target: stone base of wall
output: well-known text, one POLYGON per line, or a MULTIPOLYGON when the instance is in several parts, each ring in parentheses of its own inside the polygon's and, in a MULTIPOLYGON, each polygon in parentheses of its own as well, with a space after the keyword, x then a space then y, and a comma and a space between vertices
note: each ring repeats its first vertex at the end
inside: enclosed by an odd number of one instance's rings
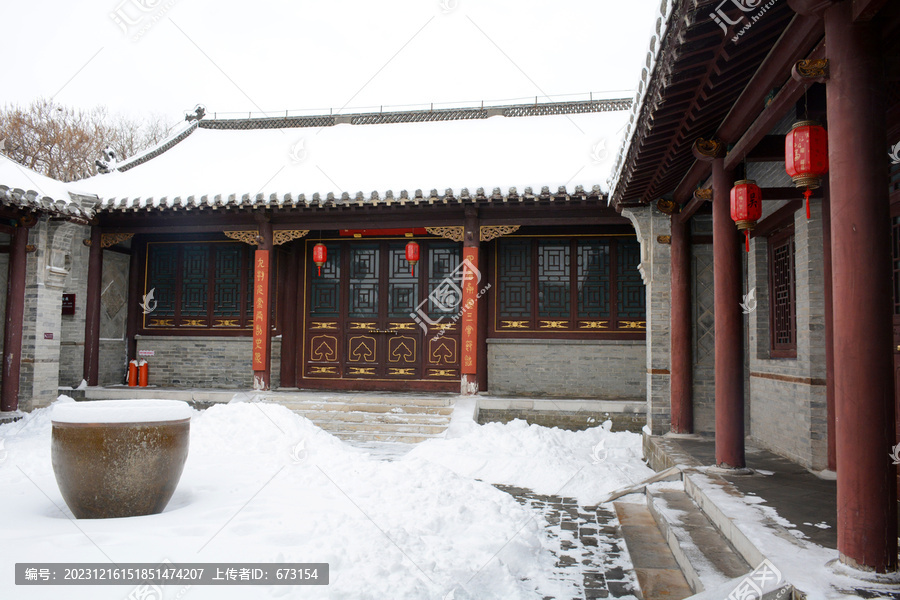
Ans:
POLYGON ((579 431, 598 426, 608 419, 613 422, 612 431, 628 431, 640 433, 646 422, 646 413, 616 413, 552 411, 541 411, 514 409, 479 409, 477 421, 480 425, 491 422, 507 423, 516 419, 520 419, 532 424, 574 431, 579 431))
MULTIPOLYGON (((150 365, 149 383, 158 386, 167 387, 221 388, 248 389, 253 387, 253 374, 251 362, 252 339, 247 337, 178 336, 139 336, 137 342, 138 351, 149 350, 154 352, 154 356, 146 358, 150 365)), ((281 338, 272 338, 271 388, 279 387, 281 338)))
POLYGON ((750 422, 753 442, 760 447, 785 457, 809 469, 820 470, 827 467, 827 415, 825 386, 791 382, 759 377, 751 377, 750 422))
POLYGON ((516 395, 563 398, 629 399, 646 397, 646 343, 641 340, 558 340, 536 339, 489 339, 488 344, 488 392, 492 395, 516 395))

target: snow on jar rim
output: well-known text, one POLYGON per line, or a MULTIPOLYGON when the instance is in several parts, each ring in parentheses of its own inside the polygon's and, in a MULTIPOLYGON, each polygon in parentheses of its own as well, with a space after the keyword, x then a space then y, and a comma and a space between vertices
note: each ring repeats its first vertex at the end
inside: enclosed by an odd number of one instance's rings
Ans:
POLYGON ((185 420, 191 418, 193 410, 187 403, 179 400, 148 399, 144 400, 109 400, 70 402, 54 405, 50 419, 55 423, 144 423, 185 420))

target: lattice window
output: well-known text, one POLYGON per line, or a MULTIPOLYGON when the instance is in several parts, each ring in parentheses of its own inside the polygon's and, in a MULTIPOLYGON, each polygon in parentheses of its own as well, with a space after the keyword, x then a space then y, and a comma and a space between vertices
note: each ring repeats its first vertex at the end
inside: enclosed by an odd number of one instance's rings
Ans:
POLYGON ((380 254, 379 247, 375 245, 364 245, 360 244, 350 248, 350 252, 349 314, 350 318, 378 318, 378 310, 380 254))
POLYGON ((796 358, 796 315, 794 249, 794 233, 792 227, 769 237, 768 241, 770 308, 770 355, 774 358, 796 358))
MULTIPOLYGON (((337 243, 325 243, 328 259, 321 269, 321 275, 318 275, 318 270, 313 275, 311 285, 311 306, 310 315, 321 318, 338 318, 340 314, 340 293, 341 287, 340 283, 341 267, 341 245, 337 243)), ((314 265, 309 268, 316 268, 314 265)))
POLYGON ((526 334, 530 332, 561 334, 565 332, 598 333, 626 330, 641 334, 645 328, 645 289, 637 267, 640 261, 640 245, 633 240, 624 238, 556 238, 547 237, 529 240, 506 238, 496 244, 496 303, 494 332, 505 334, 526 334))
POLYGON ((458 312, 461 301, 462 292, 461 288, 462 282, 461 276, 456 271, 460 263, 459 244, 451 242, 431 242, 429 247, 428 282, 428 315, 435 320, 441 317, 451 317, 458 312))
POLYGON ((498 294, 498 314, 503 318, 512 319, 531 318, 532 276, 532 246, 530 241, 508 240, 500 240, 498 248, 499 289, 498 294))
POLYGON ((894 301, 894 315, 900 315, 900 217, 894 217, 892 223, 892 237, 893 259, 893 279, 894 301))
POLYGON ((646 313, 645 302, 645 288, 638 267, 641 261, 640 245, 636 242, 630 241, 623 241, 618 244, 617 279, 617 305, 619 318, 644 319, 646 313))
POLYGON ((143 317, 143 330, 211 328, 216 329, 247 329, 252 321, 252 295, 247 287, 252 280, 251 247, 235 242, 152 243, 147 243, 146 281, 144 295, 153 290, 156 307, 143 317))
POLYGON ((610 264, 610 242, 602 241, 579 241, 577 248, 577 289, 578 297, 577 316, 581 318, 610 318, 610 299, 609 294, 611 277, 610 264))
POLYGON ((415 311, 419 296, 419 290, 418 277, 421 264, 416 265, 415 276, 405 257, 405 249, 406 243, 392 243, 388 245, 389 263, 388 301, 388 316, 394 318, 408 318, 409 314, 415 311))

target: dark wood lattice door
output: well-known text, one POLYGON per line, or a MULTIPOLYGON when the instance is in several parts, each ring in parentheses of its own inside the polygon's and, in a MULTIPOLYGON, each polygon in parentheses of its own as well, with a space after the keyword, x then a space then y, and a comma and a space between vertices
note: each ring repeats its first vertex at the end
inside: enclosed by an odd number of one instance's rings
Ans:
MULTIPOLYGON (((892 251, 894 311, 893 316, 893 341, 895 377, 895 402, 896 442, 900 444, 900 215, 892 218, 892 251)), ((900 492, 900 479, 898 479, 898 492, 900 492)))
POLYGON ((307 281, 308 300, 304 341, 304 374, 305 378, 398 381, 398 389, 402 389, 400 382, 409 380, 450 381, 459 378, 459 324, 443 317, 437 325, 426 324, 427 334, 413 316, 419 308, 434 321, 449 314, 440 315, 430 297, 444 276, 453 271, 459 264, 459 245, 445 242, 421 242, 423 259, 416 267, 414 274, 405 258, 406 239, 385 241, 327 242, 328 260, 320 275, 313 268, 307 281), (444 333, 436 340, 434 335, 442 329, 444 333))

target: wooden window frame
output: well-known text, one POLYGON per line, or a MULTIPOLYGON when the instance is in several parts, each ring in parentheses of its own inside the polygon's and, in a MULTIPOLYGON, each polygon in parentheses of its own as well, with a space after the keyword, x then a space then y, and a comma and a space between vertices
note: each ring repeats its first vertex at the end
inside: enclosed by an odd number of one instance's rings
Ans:
MULTIPOLYGON (((190 245, 240 244, 245 253, 241 274, 241 295, 240 306, 246 306, 248 302, 247 298, 252 296, 251 269, 255 248, 231 240, 207 239, 196 240, 180 240, 146 241, 143 245, 143 261, 142 294, 146 294, 150 286, 149 273, 151 247, 155 245, 174 245, 179 247, 176 269, 174 292, 175 302, 175 314, 171 319, 176 323, 172 327, 147 326, 149 315, 138 314, 138 323, 137 334, 144 336, 160 335, 165 336, 251 336, 253 321, 252 305, 249 313, 245 313, 236 319, 240 322, 239 326, 226 327, 216 326, 214 322, 217 317, 213 317, 215 286, 215 253, 210 253, 207 293, 208 294, 206 324, 202 326, 178 325, 181 320, 182 274, 182 247, 190 245)), ((270 270, 270 325, 274 335, 280 334, 280 312, 277 308, 281 290, 280 275, 284 262, 280 248, 272 251, 270 270)))
POLYGON ((796 290, 796 250, 793 224, 767 236, 767 271, 769 295, 769 357, 775 359, 795 359, 797 355, 797 313, 796 290), (777 249, 783 247, 786 243, 790 243, 790 286, 788 303, 791 319, 790 336, 792 340, 788 343, 781 343, 777 342, 779 331, 776 331, 776 308, 775 281, 776 277, 774 255, 777 249))
POLYGON ((521 236, 509 236, 494 242, 491 257, 494 269, 491 280, 496 289, 492 291, 489 316, 489 337, 497 338, 597 339, 642 340, 646 338, 646 296, 644 306, 644 314, 641 319, 631 318, 619 319, 618 292, 619 283, 618 260, 619 247, 622 242, 637 242, 633 236, 619 234, 611 235, 597 235, 526 236, 531 246, 531 306, 530 327, 523 329, 505 329, 500 326, 502 321, 515 321, 516 319, 502 317, 500 313, 499 301, 501 284, 499 270, 502 240, 521 236), (538 258, 540 242, 555 240, 570 244, 570 289, 568 326, 564 328, 542 329, 538 327, 539 322, 557 320, 539 316, 539 293, 540 283, 538 258), (578 241, 591 239, 605 239, 610 241, 609 316, 592 318, 578 317, 577 264, 578 241), (585 329, 578 326, 579 320, 607 321, 609 325, 602 329, 585 329), (643 323, 641 328, 622 326, 627 323, 643 323))

